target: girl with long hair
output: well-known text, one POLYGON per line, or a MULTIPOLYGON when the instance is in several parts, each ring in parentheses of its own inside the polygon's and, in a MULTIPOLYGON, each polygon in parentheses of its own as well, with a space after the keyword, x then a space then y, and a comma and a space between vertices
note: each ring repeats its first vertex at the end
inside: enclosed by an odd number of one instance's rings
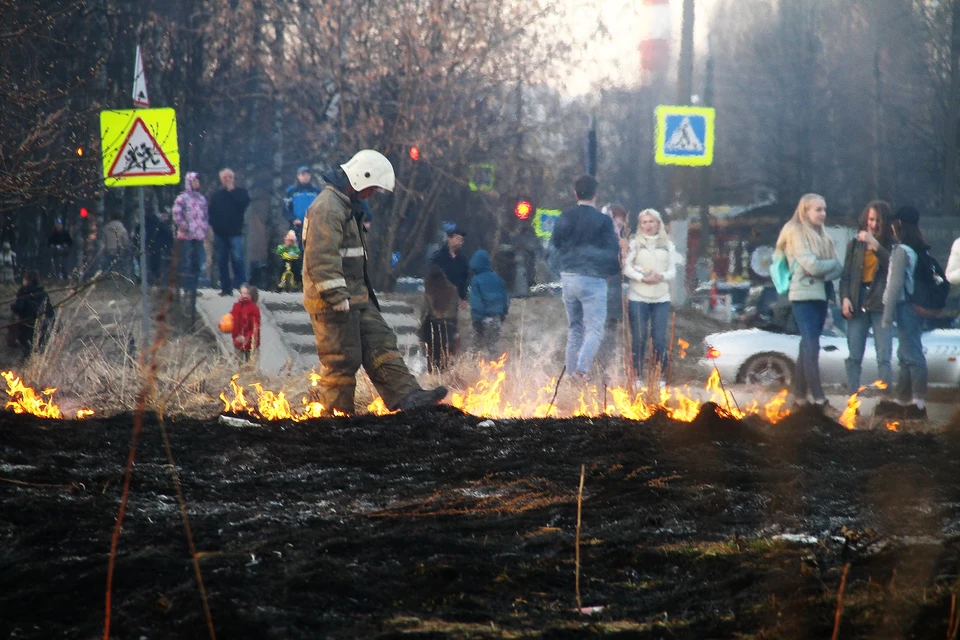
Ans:
MULTIPOLYGON (((867 204, 861 216, 858 235, 848 244, 843 272, 840 279, 840 295, 843 315, 847 320, 847 336, 849 356, 845 361, 849 394, 857 393, 861 383, 862 360, 869 331, 873 330, 879 380, 884 384, 883 389, 890 389, 892 378, 891 359, 893 330, 882 326, 882 319, 884 310, 883 295, 886 285, 890 254, 894 244, 891 227, 892 211, 888 202, 876 200, 867 204)), ((880 403, 889 402, 887 391, 883 390, 880 403)))
POLYGON ((841 275, 842 269, 833 241, 823 228, 826 217, 826 203, 822 196, 813 193, 802 196, 792 217, 782 228, 776 244, 776 254, 785 256, 792 273, 788 295, 801 338, 793 381, 794 403, 800 405, 805 404, 809 393, 815 405, 824 411, 829 404, 822 387, 819 368, 820 335, 825 323, 829 302, 834 296, 832 281, 841 275))
POLYGON ((918 225, 919 213, 913 206, 903 206, 897 210, 892 227, 894 235, 899 243, 891 255, 887 283, 883 297, 884 311, 882 322, 884 327, 890 328, 895 318, 897 327, 898 347, 898 375, 896 387, 897 403, 901 405, 883 409, 879 405, 874 415, 898 416, 907 419, 923 419, 927 414, 925 405, 928 371, 921 338, 922 322, 909 299, 914 290, 914 277, 919 253, 928 250, 929 246, 923 238, 918 225))

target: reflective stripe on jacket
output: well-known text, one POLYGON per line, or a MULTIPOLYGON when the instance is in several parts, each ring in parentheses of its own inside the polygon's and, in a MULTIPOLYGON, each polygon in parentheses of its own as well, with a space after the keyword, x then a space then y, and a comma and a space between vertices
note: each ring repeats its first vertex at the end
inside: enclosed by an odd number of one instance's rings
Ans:
POLYGON ((370 300, 372 296, 365 277, 366 251, 357 213, 362 210, 359 203, 352 203, 350 198, 332 186, 327 185, 308 208, 303 226, 303 268, 304 306, 309 314, 327 311, 332 306, 346 299, 355 305, 370 300))

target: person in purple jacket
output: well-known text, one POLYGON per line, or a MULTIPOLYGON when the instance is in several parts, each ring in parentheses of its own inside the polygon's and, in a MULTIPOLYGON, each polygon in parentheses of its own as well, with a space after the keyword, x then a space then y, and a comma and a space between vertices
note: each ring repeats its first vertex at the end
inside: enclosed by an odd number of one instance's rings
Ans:
POLYGON ((196 172, 187 172, 185 179, 185 189, 176 199, 172 209, 172 213, 175 226, 182 287, 191 299, 195 299, 200 271, 205 262, 204 243, 208 226, 208 207, 206 199, 200 192, 200 181, 196 172))

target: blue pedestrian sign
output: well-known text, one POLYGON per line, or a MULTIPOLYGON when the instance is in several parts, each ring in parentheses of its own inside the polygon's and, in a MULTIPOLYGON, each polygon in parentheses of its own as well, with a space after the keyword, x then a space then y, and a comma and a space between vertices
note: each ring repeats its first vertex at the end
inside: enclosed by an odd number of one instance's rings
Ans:
POLYGON ((656 118, 655 139, 655 159, 658 164, 690 166, 709 166, 713 161, 715 109, 707 107, 675 106, 659 105, 655 111, 656 118))

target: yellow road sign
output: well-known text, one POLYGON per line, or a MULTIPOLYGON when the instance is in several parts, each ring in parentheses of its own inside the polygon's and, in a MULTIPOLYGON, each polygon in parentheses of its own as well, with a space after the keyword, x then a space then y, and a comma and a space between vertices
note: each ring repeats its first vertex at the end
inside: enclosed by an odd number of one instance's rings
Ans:
POLYGON ((100 118, 104 181, 107 187, 117 187, 174 184, 180 182, 179 154, 177 140, 175 111, 171 108, 101 111, 100 118))
POLYGON ((686 166, 706 166, 712 164, 714 147, 715 112, 714 108, 704 107, 676 106, 661 105, 655 108, 656 121, 655 134, 655 161, 659 164, 668 164, 686 166))

